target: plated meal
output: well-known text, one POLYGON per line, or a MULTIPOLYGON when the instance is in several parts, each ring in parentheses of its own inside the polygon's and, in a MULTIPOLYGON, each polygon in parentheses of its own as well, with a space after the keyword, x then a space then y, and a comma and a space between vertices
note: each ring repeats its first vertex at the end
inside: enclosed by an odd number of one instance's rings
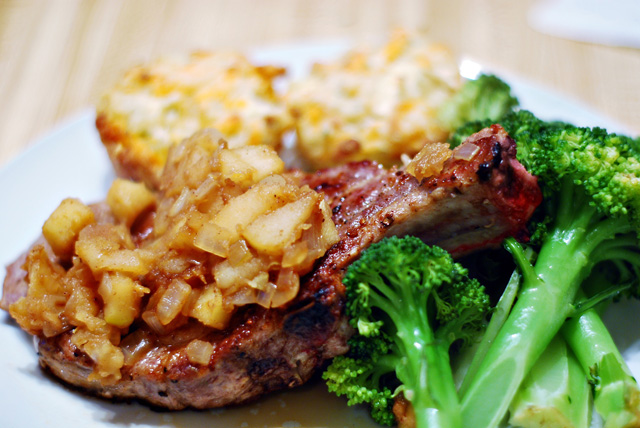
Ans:
MULTIPOLYGON (((239 54, 196 54, 180 59, 165 59, 133 69, 99 104, 95 124, 117 175, 100 200, 63 199, 43 223, 42 237, 7 270, 1 305, 23 329, 36 337, 40 363, 48 372, 81 391, 111 399, 138 400, 163 409, 208 409, 250 402, 270 393, 300 386, 325 372, 331 390, 352 400, 373 406, 375 421, 410 426, 429 426, 414 409, 416 393, 398 372, 394 381, 376 386, 345 380, 339 365, 378 357, 380 351, 357 345, 365 324, 353 310, 353 293, 344 277, 375 245, 410 235, 463 260, 508 242, 515 255, 519 250, 511 237, 527 243, 544 193, 535 176, 546 177, 539 163, 517 158, 517 148, 540 143, 530 135, 555 135, 559 126, 514 110, 517 103, 505 83, 490 75, 469 82, 459 75, 456 62, 442 46, 425 44, 400 32, 384 47, 368 52, 350 51, 343 59, 316 66, 308 77, 289 85, 289 91, 275 92, 273 83, 285 71, 277 64, 255 66, 239 54), (294 164, 281 160, 284 135, 297 134, 294 164)), ((616 265, 618 292, 634 277, 631 241, 626 241, 616 265)), ((507 410, 499 403, 478 426, 493 426, 507 410)), ((462 418, 477 406, 472 395, 453 406, 462 418)), ((574 131, 594 144, 610 144, 612 136, 574 131)), ((633 213, 632 193, 610 215, 633 213)), ((460 387, 483 390, 479 380, 460 387)), ((574 130, 563 127, 555 144, 574 130)), ((477 325, 478 339, 486 327, 483 320, 477 325)), ((622 136, 622 145, 633 145, 633 140, 622 136)), ((387 350, 399 345, 392 341, 382 347, 387 350)), ((386 317, 370 322, 379 327, 386 317)), ((618 173, 619 186, 628 185, 618 173)))

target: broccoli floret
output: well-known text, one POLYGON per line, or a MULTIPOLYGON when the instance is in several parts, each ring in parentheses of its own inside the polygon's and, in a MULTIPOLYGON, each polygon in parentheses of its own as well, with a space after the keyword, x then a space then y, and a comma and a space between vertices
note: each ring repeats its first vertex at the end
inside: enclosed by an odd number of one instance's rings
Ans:
POLYGON ((391 410, 394 396, 401 392, 413 407, 417 428, 430 427, 442 427, 455 428, 460 426, 460 408, 449 359, 450 350, 454 342, 463 345, 477 336, 484 326, 484 319, 490 307, 489 298, 478 281, 469 278, 467 270, 453 260, 446 251, 438 247, 427 245, 415 237, 390 237, 370 246, 357 261, 350 265, 344 278, 347 299, 346 312, 356 333, 349 341, 351 349, 347 355, 335 358, 324 374, 329 390, 339 395, 346 395, 350 404, 367 403, 371 405, 373 418, 381 424, 391 425, 395 419, 391 410))
POLYGON ((448 129, 454 130, 465 123, 487 119, 495 120, 504 116, 518 106, 518 100, 511 92, 509 85, 494 75, 481 75, 476 79, 467 81, 458 93, 442 104, 438 111, 438 117, 441 123, 448 129))
POLYGON ((546 122, 539 119, 530 112, 526 110, 517 110, 506 114, 500 117, 470 121, 458 127, 450 136, 449 142, 452 147, 458 146, 471 135, 479 131, 496 123, 500 124, 512 138, 519 142, 518 147, 518 159, 528 158, 531 151, 537 151, 537 142, 541 133, 548 130, 559 129, 568 125, 561 121, 546 122))
MULTIPOLYGON (((494 427, 501 421, 521 383, 535 362, 569 317, 581 316, 576 306, 581 299, 581 285, 596 264, 613 260, 637 268, 629 270, 633 275, 640 263, 638 248, 640 193, 640 154, 637 143, 630 138, 608 133, 600 128, 582 128, 557 122, 545 124, 530 113, 522 111, 498 120, 518 143, 518 158, 529 171, 537 176, 545 198, 541 208, 544 227, 535 240, 537 259, 533 264, 525 254, 523 245, 510 238, 506 242, 507 248, 511 251, 523 277, 517 300, 507 319, 489 348, 462 399, 462 413, 465 427, 494 427)), ((602 415, 605 421, 618 420, 615 411, 602 415)), ((598 293, 607 293, 607 283, 598 293)), ((638 413, 636 408, 626 410, 631 414, 638 413)))
POLYGON ((331 364, 323 374, 323 378, 327 381, 329 390, 339 396, 347 396, 347 404, 351 406, 365 403, 370 406, 370 411, 374 420, 380 424, 390 426, 394 424, 395 418, 392 412, 393 398, 393 392, 390 387, 385 386, 381 377, 393 371, 393 367, 385 367, 383 362, 379 361, 376 357, 380 357, 379 353, 373 353, 371 357, 360 359, 354 356, 339 356, 334 359, 331 364))

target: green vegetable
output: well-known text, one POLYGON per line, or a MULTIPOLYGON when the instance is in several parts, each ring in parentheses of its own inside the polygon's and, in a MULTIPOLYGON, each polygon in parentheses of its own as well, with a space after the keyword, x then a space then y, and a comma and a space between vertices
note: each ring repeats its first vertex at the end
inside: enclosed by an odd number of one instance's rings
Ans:
POLYGON ((484 318, 490 306, 488 297, 479 282, 468 277, 467 270, 453 260, 445 250, 427 245, 415 237, 391 238, 384 239, 368 248, 357 261, 348 268, 344 281, 347 292, 347 315, 357 332, 350 341, 351 350, 348 355, 335 358, 324 374, 330 391, 347 397, 350 404, 367 403, 371 406, 373 418, 381 424, 391 425, 395 422, 391 409, 394 395, 401 393, 410 402, 415 413, 416 427, 461 427, 460 407, 451 369, 449 355, 452 345, 457 342, 462 346, 477 336, 484 326, 484 318))
POLYGON ((631 427, 640 426, 640 390, 627 365, 597 311, 601 306, 594 308, 588 308, 613 294, 617 300, 623 295, 630 297, 637 297, 638 289, 638 267, 615 260, 611 260, 606 263, 598 265, 579 290, 578 299, 580 303, 576 306, 583 311, 580 315, 567 320, 563 326, 561 332, 574 351, 585 372, 589 374, 590 382, 593 387, 595 408, 605 421, 605 427, 631 427), (585 291, 592 293, 592 297, 586 297, 585 291))
POLYGON ((438 111, 438 117, 441 123, 449 129, 453 130, 465 123, 484 119, 497 120, 513 110, 518 104, 517 98, 512 95, 510 86, 494 75, 480 75, 477 79, 467 81, 458 93, 442 104, 438 111))
POLYGON ((585 373, 574 355, 560 336, 556 336, 538 359, 519 389, 510 405, 510 413, 509 424, 514 427, 533 428, 551 427, 564 428, 586 428, 590 426, 591 408, 591 395, 585 373))
POLYGON ((496 119, 486 118, 470 121, 458 127, 454 133, 449 137, 449 142, 452 147, 456 147, 471 135, 485 128, 497 123, 504 127, 511 137, 515 139, 518 143, 518 158, 522 160, 529 156, 529 150, 534 149, 535 144, 531 147, 526 144, 520 144, 520 140, 531 141, 536 141, 541 133, 561 129, 569 125, 563 122, 556 121, 552 122, 546 122, 539 119, 530 112, 525 110, 521 110, 509 113, 502 117, 496 119))
MULTIPOLYGON (((509 237, 505 244, 513 255, 523 277, 517 300, 509 315, 471 379, 462 400, 462 419, 465 427, 495 427, 502 421, 522 382, 568 317, 580 315, 576 308, 582 283, 596 264, 610 260, 639 267, 638 243, 640 195, 640 153, 633 139, 608 133, 600 128, 581 128, 561 123, 544 123, 525 110, 508 115, 499 121, 518 144, 518 158, 530 172, 537 176, 545 196, 534 241, 537 251, 537 259, 532 265, 522 245, 509 237)), ((605 283, 598 294, 611 295, 605 283)))
MULTIPOLYGON (((591 411, 591 395, 587 378, 587 371, 583 370, 573 353, 568 349, 564 340, 557 336, 545 350, 519 388, 510 406, 509 424, 514 427, 533 428, 553 427, 564 428, 584 428, 589 426, 591 411)), ((454 376, 466 380, 473 378, 489 347, 501 329, 509 314, 517 296, 522 277, 516 269, 512 274, 496 306, 492 311, 490 321, 480 342, 475 346, 461 353, 456 360, 458 367, 454 367, 454 376)), ((458 394, 464 394, 469 384, 462 381, 458 394)), ((531 249, 527 249, 527 259, 532 260, 535 255, 531 249)), ((498 266, 493 266, 493 271, 497 270, 498 266)))
MULTIPOLYGON (((491 345, 500 331, 506 320, 516 299, 518 293, 521 276, 517 271, 513 272, 496 306, 491 313, 491 317, 482 335, 482 339, 477 341, 477 345, 463 353, 459 358, 461 360, 471 360, 462 374, 462 368, 458 368, 454 373, 456 378, 463 377, 458 389, 459 395, 464 395, 469 386, 470 379, 473 379, 491 345)), ((464 362, 461 362, 461 367, 464 367, 464 362)))
POLYGON ((595 310, 591 308, 580 316, 571 319, 563 326, 562 333, 571 347, 575 352, 582 367, 589 375, 590 381, 593 387, 595 408, 605 422, 605 427, 611 428, 640 426, 640 390, 627 365, 612 339, 608 330, 595 310))

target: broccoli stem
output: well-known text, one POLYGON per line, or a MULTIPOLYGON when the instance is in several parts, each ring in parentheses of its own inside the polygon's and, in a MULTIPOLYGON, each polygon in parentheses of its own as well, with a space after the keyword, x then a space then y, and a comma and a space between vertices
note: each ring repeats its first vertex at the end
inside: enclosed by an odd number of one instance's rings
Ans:
POLYGON ((524 381, 510 406, 510 417, 509 422, 511 426, 529 428, 555 427, 570 428, 584 428, 590 425, 591 406, 590 391, 585 372, 574 355, 568 348, 565 341, 560 335, 556 335, 532 368, 529 374, 524 381))
POLYGON ((640 426, 640 390, 628 367, 601 318, 595 309, 591 309, 584 312, 579 316, 571 318, 563 325, 561 332, 582 366, 587 373, 592 373, 594 385, 594 401, 596 410, 603 418, 605 427, 615 427, 620 428, 640 426))
POLYGON ((524 280, 520 294, 509 317, 488 351, 462 400, 462 415, 464 426, 484 428, 497 426, 505 416, 509 406, 521 383, 535 362, 558 331, 573 309, 572 303, 585 271, 591 265, 587 255, 582 250, 583 238, 587 233, 588 216, 577 216, 575 227, 559 228, 551 231, 540 252, 533 271, 522 247, 513 239, 505 243, 518 263, 526 263, 522 271, 524 280))
MULTIPOLYGON (((435 336, 427 315, 426 294, 416 295, 403 294, 397 302, 401 304, 408 301, 421 302, 416 305, 407 305, 404 311, 399 307, 389 313, 398 329, 394 342, 401 351, 397 354, 407 356, 400 361, 396 370, 397 379, 403 384, 402 390, 406 399, 410 401, 414 410, 416 421, 416 428, 461 428, 460 406, 449 359, 449 351, 450 343, 435 336)), ((406 287, 403 291, 410 289, 406 287)))
POLYGON ((469 386, 470 380, 474 378, 489 348, 495 339, 507 318, 512 308, 518 293, 519 285, 521 281, 521 276, 516 269, 512 274, 506 286, 504 291, 497 304, 481 340, 479 345, 466 353, 473 353, 473 356, 464 376, 458 392, 460 396, 464 396, 469 386))
POLYGON ((404 393, 406 398, 412 403, 416 420, 416 428, 434 428, 438 427, 447 428, 461 427, 460 407, 449 359, 448 347, 444 347, 436 343, 428 346, 425 350, 417 346, 413 355, 409 354, 410 369, 406 371, 397 371, 398 378, 405 386, 404 393))
POLYGON ((591 255, 598 254, 600 248, 610 246, 614 238, 621 238, 632 230, 627 216, 609 216, 598 209, 588 195, 570 177, 566 176, 560 181, 560 188, 550 206, 555 206, 554 225, 545 236, 534 267, 527 259, 524 249, 512 237, 506 240, 505 245, 511 252, 523 276, 523 282, 518 299, 508 318, 487 353, 462 400, 462 414, 465 427, 489 428, 497 426, 504 417, 510 404, 520 385, 533 365, 569 316, 575 313, 573 306, 578 289, 598 258, 591 255))

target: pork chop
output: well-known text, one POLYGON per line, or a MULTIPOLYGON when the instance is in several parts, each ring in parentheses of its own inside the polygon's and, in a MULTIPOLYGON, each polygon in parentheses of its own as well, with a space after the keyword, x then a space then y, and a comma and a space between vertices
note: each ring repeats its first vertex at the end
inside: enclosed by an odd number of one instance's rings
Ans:
MULTIPOLYGON (((302 180, 324 195, 332 210, 340 239, 303 279, 297 297, 284 307, 267 309, 251 304, 236 312, 228 328, 222 331, 205 327, 193 320, 164 337, 154 333, 141 321, 121 340, 141 352, 140 358, 122 369, 122 378, 111 385, 88 379, 93 369, 93 360, 72 344, 69 331, 50 338, 38 337, 40 364, 64 381, 96 395, 112 399, 136 399, 167 409, 210 408, 246 402, 272 391, 302 385, 328 359, 346 352, 351 331, 344 313, 344 287, 341 281, 345 269, 369 245, 389 235, 416 234, 431 244, 439 244, 457 257, 479 248, 497 246, 507 236, 525 237, 525 224, 541 200, 541 194, 535 179, 515 159, 515 143, 500 126, 495 125, 470 137, 461 147, 467 147, 465 156, 457 148, 437 175, 419 180, 401 169, 388 170, 373 162, 354 163, 304 176, 302 180), (184 346, 195 338, 211 343, 215 348, 208 365, 190 364, 184 346)), ((5 309, 25 293, 27 286, 25 271, 20 269, 23 262, 19 260, 8 268, 1 305, 5 309)))

